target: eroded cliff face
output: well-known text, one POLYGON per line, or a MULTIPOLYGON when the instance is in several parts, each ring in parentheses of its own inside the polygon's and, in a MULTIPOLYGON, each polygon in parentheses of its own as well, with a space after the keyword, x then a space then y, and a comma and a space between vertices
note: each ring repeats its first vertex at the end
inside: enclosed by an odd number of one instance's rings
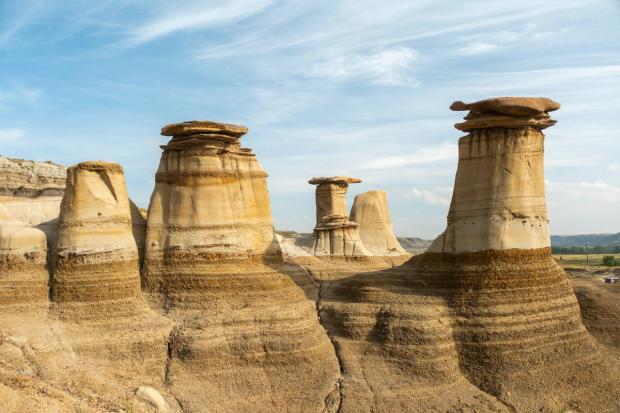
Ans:
POLYGON ((251 150, 240 146, 239 138, 247 131, 244 127, 208 122, 192 122, 164 127, 162 134, 174 137, 165 145, 148 214, 144 271, 144 284, 155 306, 165 309, 167 316, 178 323, 170 339, 170 358, 166 378, 174 394, 187 411, 219 410, 224 411, 322 411, 338 405, 339 394, 337 388, 340 372, 331 342, 319 322, 314 302, 307 297, 313 295, 313 287, 302 268, 284 263, 274 234, 265 173, 251 150))
POLYGON ((46 235, 48 242, 48 247, 52 245, 54 240, 57 226, 61 200, 64 193, 66 174, 66 167, 50 162, 41 162, 26 160, 6 158, 0 156, 0 200, 16 219, 43 231, 46 235))

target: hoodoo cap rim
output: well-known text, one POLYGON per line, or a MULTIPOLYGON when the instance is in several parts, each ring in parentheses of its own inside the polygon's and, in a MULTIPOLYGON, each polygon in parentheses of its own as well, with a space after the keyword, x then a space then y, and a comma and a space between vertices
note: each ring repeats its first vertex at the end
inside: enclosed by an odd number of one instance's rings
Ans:
POLYGON ((124 172, 122 166, 118 163, 114 162, 95 160, 97 161, 84 161, 70 167, 69 170, 78 170, 97 171, 101 171, 103 170, 114 173, 119 173, 123 174, 124 172))
POLYGON ((540 114, 558 110, 561 105, 557 102, 545 97, 496 97, 469 103, 465 103, 461 101, 456 101, 451 104, 450 109, 454 111, 464 111, 468 110, 486 113, 493 112, 513 116, 526 116, 540 114))
POLYGON ((161 130, 161 135, 166 136, 183 136, 197 134, 219 134, 232 136, 237 138, 242 136, 248 132, 248 128, 244 126, 211 121, 195 120, 166 125, 161 130))
POLYGON ((329 184, 329 183, 340 184, 361 183, 362 179, 343 176, 335 176, 331 177, 314 177, 307 182, 312 185, 329 184))

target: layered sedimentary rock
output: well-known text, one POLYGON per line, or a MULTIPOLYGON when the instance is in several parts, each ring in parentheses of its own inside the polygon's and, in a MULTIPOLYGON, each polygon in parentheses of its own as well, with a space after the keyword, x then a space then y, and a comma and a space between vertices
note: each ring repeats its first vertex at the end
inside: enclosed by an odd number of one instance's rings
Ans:
POLYGON ((349 220, 346 205, 346 192, 350 183, 360 183, 361 179, 339 176, 333 177, 314 177, 308 183, 316 186, 316 207, 317 221, 314 230, 314 241, 312 249, 313 255, 319 257, 362 257, 370 255, 369 251, 363 246, 358 230, 359 225, 349 220))
POLYGON ((349 219, 358 224, 360 237, 365 247, 372 255, 379 256, 383 256, 406 255, 407 253, 402 247, 394 235, 392 225, 391 219, 388 208, 387 195, 385 191, 375 190, 356 195, 349 219))
POLYGON ((132 232, 132 223, 129 200, 122 167, 115 163, 94 161, 80 163, 68 169, 66 191, 62 202, 59 227, 52 260, 51 297, 56 309, 62 316, 85 318, 103 318, 116 314, 129 317, 146 309, 140 294, 140 279, 137 247, 132 232))
POLYGON ((48 246, 52 246, 55 236, 62 197, 64 192, 66 176, 66 167, 50 162, 41 162, 0 157, 0 200, 12 214, 17 219, 29 225, 37 228, 45 232, 48 242, 48 246))
POLYGON ((332 345, 319 323, 314 303, 305 296, 313 294, 308 278, 301 268, 284 263, 274 233, 265 172, 250 149, 242 148, 239 138, 247 131, 245 127, 211 122, 187 122, 162 128, 162 135, 172 135, 172 139, 164 146, 148 214, 143 284, 155 305, 163 307, 171 318, 179 323, 170 340, 170 360, 166 378, 177 398, 187 411, 200 411, 211 408, 223 411, 317 411, 338 402, 337 384, 339 369, 332 345))
POLYGON ((64 192, 66 173, 65 168, 61 165, 50 162, 41 162, 26 160, 6 158, 0 156, 0 196, 23 197, 35 198, 41 196, 62 196, 64 192))
POLYGON ((31 227, 15 218, 1 202, 0 204, 0 307, 6 315, 7 306, 19 305, 47 306, 47 291, 48 275, 45 267, 46 253, 46 241, 45 234, 41 231, 31 227))
POLYGON ((542 127, 553 123, 546 112, 559 106, 548 100, 500 98, 468 105, 455 103, 456 108, 471 108, 474 113, 458 128, 471 132, 459 140, 460 156, 447 230, 427 252, 394 269, 350 277, 325 287, 320 305, 322 317, 339 349, 345 372, 343 384, 343 411, 396 410, 419 411, 446 411, 466 406, 479 411, 614 411, 620 393, 617 364, 607 359, 582 324, 576 299, 564 272, 551 257, 544 192, 542 127), (494 120, 490 127, 479 120, 500 117, 507 117, 505 125, 494 120))

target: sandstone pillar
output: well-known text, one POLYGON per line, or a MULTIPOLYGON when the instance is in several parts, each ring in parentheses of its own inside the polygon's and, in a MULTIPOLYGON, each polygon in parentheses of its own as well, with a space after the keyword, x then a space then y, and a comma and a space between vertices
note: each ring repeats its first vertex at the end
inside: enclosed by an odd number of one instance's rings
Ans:
POLYGON ((178 325, 170 341, 171 360, 166 374, 174 392, 187 402, 186 409, 200 411, 206 406, 214 406, 223 411, 277 411, 285 409, 296 411, 323 409, 325 396, 335 389, 339 371, 332 345, 318 321, 315 304, 306 298, 303 289, 309 288, 309 281, 301 268, 284 263, 274 232, 265 172, 250 148, 241 148, 240 139, 247 131, 246 127, 205 121, 196 121, 169 125, 162 129, 162 135, 172 137, 164 147, 148 212, 143 281, 153 302, 165 308, 178 325), (286 386, 274 386, 277 381, 286 386))
POLYGON ((312 252, 315 256, 336 257, 361 257, 371 255, 361 241, 358 230, 359 225, 349 220, 346 205, 346 192, 350 183, 360 183, 361 179, 338 176, 334 177, 315 177, 307 182, 312 185, 317 185, 316 194, 317 221, 314 230, 314 240, 312 252))
POLYGON ((379 256, 390 256, 407 255, 407 253, 402 247, 394 235, 387 200, 387 192, 379 190, 375 190, 360 194, 355 197, 354 204, 351 210, 350 220, 358 224, 360 237, 364 245, 372 255, 379 256))
POLYGON ((66 190, 61 207, 59 227, 52 262, 51 299, 62 313, 69 312, 74 316, 85 317, 105 317, 107 313, 123 313, 126 317, 136 310, 135 305, 141 301, 137 246, 133 236, 129 201, 122 167, 115 163, 93 161, 80 163, 68 169, 66 190))

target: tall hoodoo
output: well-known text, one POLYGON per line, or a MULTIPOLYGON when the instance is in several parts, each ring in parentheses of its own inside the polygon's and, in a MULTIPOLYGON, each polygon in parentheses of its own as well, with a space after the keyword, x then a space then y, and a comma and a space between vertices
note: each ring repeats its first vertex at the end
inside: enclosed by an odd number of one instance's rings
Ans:
POLYGON ((46 254, 46 238, 44 233, 16 219, 2 203, 0 203, 0 305, 1 311, 6 311, 6 306, 26 304, 41 304, 47 307, 47 288, 48 276, 45 268, 46 254))
POLYGON ((450 107, 454 110, 470 110, 464 121, 455 127, 469 133, 459 140, 459 161, 446 232, 429 249, 428 260, 438 260, 438 268, 450 263, 452 287, 450 293, 452 305, 457 317, 455 333, 462 369, 475 384, 521 411, 531 411, 558 406, 589 405, 585 410, 598 411, 619 393, 616 385, 606 377, 603 358, 597 346, 582 324, 578 304, 568 279, 551 255, 544 187, 543 152, 544 135, 541 130, 554 124, 548 113, 559 108, 560 104, 544 98, 495 98, 469 104, 456 102, 450 107), (598 385, 609 397, 592 399, 598 385))
POLYGON ((456 253, 482 250, 533 249, 550 247, 550 241, 544 187, 544 136, 540 130, 556 123, 547 113, 559 108, 559 104, 545 98, 495 98, 469 104, 456 102, 450 107, 454 110, 470 110, 464 122, 457 124, 456 128, 470 133, 459 140, 459 159, 452 202, 448 216, 448 225, 444 234, 435 242, 429 251, 456 253))
POLYGON ((96 161, 80 163, 68 169, 66 191, 61 205, 60 222, 52 262, 52 300, 63 313, 85 317, 93 316, 92 312, 99 312, 104 309, 106 313, 121 312, 126 315, 135 304, 140 302, 140 284, 137 247, 132 232, 132 225, 129 201, 122 167, 115 163, 96 161))
POLYGON ((314 242, 312 251, 315 256, 336 257, 361 257, 371 255, 361 241, 358 229, 359 225, 349 220, 346 204, 346 193, 350 183, 360 183, 361 179, 341 176, 332 177, 315 177, 307 182, 312 185, 316 185, 316 225, 314 229, 314 242))
POLYGON ((374 190, 357 195, 354 201, 350 216, 350 220, 358 224, 360 237, 364 245, 372 255, 383 256, 406 255, 407 253, 402 247, 394 235, 391 218, 389 212, 386 191, 374 190))
POLYGON ((206 121, 193 121, 164 126, 161 135, 173 137, 164 147, 148 212, 143 282, 154 303, 165 307, 178 326, 170 342, 171 359, 166 376, 176 394, 187 401, 186 410, 203 410, 205 406, 215 406, 224 411, 278 411, 284 406, 292 410, 317 410, 324 405, 325 395, 334 390, 339 374, 338 365, 329 339, 319 324, 315 307, 296 283, 309 283, 302 269, 284 263, 274 233, 265 172, 250 149, 240 147, 240 139, 247 131, 246 127, 206 121), (287 386, 272 386, 281 381, 287 386))
POLYGON ((192 289, 191 285, 166 271, 171 264, 163 261, 185 255, 207 257, 260 257, 277 254, 266 181, 267 175, 251 150, 240 146, 239 138, 247 132, 247 127, 204 121, 194 121, 168 125, 162 129, 162 136, 173 136, 168 144, 162 146, 163 152, 156 176, 156 184, 149 207, 146 239, 145 286, 152 293, 179 292, 185 286, 192 289))
POLYGON ((470 104, 456 102, 451 108, 472 111, 457 128, 469 133, 459 141, 459 162, 447 228, 426 253, 414 257, 399 267, 352 277, 331 284, 323 288, 321 317, 338 346, 345 373, 343 384, 346 391, 342 411, 357 411, 374 402, 387 410, 448 411, 462 409, 464 402, 477 411, 615 411, 620 393, 617 363, 605 357, 582 323, 578 304, 568 279, 551 255, 544 190, 542 129, 554 124, 547 113, 560 107, 548 98, 496 98, 470 104))

